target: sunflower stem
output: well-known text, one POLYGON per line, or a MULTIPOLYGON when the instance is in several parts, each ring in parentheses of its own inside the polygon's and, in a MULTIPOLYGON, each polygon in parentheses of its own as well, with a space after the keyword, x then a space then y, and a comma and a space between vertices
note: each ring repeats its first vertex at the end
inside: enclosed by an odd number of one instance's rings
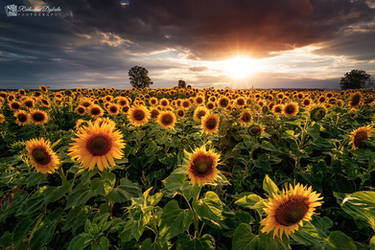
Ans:
POLYGON ((60 165, 59 169, 59 173, 61 178, 62 178, 62 182, 65 183, 67 180, 66 175, 65 175, 62 167, 60 165))

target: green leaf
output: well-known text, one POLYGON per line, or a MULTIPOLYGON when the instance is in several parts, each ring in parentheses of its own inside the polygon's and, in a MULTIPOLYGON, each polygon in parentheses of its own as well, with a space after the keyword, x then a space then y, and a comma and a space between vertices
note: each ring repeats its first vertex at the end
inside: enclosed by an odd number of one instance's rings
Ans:
POLYGON ((223 220, 222 212, 223 206, 223 204, 220 199, 216 193, 211 191, 207 191, 204 198, 198 200, 194 200, 193 203, 193 207, 196 212, 201 218, 206 219, 218 226, 221 226, 217 223, 222 220, 223 220))
POLYGON ((90 188, 84 186, 79 188, 77 187, 74 189, 72 193, 70 193, 67 199, 66 209, 74 207, 78 207, 82 205, 86 204, 87 201, 95 195, 90 189, 90 188))
POLYGON ((43 192, 44 197, 44 201, 46 204, 54 202, 60 199, 68 192, 70 187, 70 183, 66 182, 61 186, 55 187, 48 187, 44 193, 43 192))
POLYGON ((270 196, 275 193, 278 193, 279 191, 279 190, 276 184, 270 179, 268 175, 266 175, 263 181, 263 188, 268 194, 270 196))
POLYGON ((13 232, 13 242, 18 243, 25 239, 32 228, 35 222, 35 218, 34 220, 27 218, 25 218, 18 223, 17 224, 13 232))
POLYGON ((241 250, 254 249, 254 247, 257 241, 257 239, 253 233, 252 234, 251 226, 247 224, 243 223, 241 223, 235 230, 233 235, 232 242, 232 249, 235 250, 241 250))
POLYGON ((291 238, 297 242, 298 243, 307 246, 313 246, 317 248, 324 248, 325 244, 324 238, 321 237, 313 224, 309 222, 306 222, 299 230, 292 234, 291 233, 291 238))
POLYGON ((165 206, 162 211, 161 218, 161 229, 162 227, 161 233, 162 235, 166 234, 168 238, 172 238, 182 233, 187 230, 190 226, 193 220, 193 212, 188 209, 181 209, 178 205, 177 200, 170 200, 165 206))
POLYGON ((181 189, 184 185, 186 178, 185 168, 180 167, 176 169, 167 177, 167 178, 162 181, 165 187, 165 189, 174 195, 175 195, 175 193, 181 190, 181 189))
POLYGON ((250 194, 245 195, 236 201, 235 200, 235 204, 240 206, 244 208, 253 209, 254 209, 254 205, 258 203, 260 201, 264 199, 255 194, 252 193, 250 194))
POLYGON ((327 240, 328 240, 327 247, 328 250, 335 250, 333 249, 342 250, 356 250, 357 248, 353 240, 344 233, 340 231, 335 231, 331 232, 327 240))
POLYGON ((114 202, 118 202, 120 203, 125 202, 129 200, 134 197, 138 197, 142 195, 141 189, 138 184, 139 183, 134 183, 129 180, 126 178, 122 178, 120 181, 120 185, 112 189, 112 191, 107 195, 108 199, 114 202))

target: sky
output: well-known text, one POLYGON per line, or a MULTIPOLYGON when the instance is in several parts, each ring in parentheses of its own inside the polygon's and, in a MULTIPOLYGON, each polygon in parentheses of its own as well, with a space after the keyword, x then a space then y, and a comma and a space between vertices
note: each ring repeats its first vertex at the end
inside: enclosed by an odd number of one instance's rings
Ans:
POLYGON ((43 83, 52 89, 102 87, 123 89, 130 88, 128 70, 134 65, 142 66, 148 69, 154 88, 164 88, 176 86, 180 78, 193 87, 269 88, 321 88, 338 89, 341 76, 353 69, 362 69, 375 77, 375 0, 226 0, 87 0, 0 0, 0 88, 36 88, 43 83), (54 16, 40 16, 36 15, 32 16, 7 16, 4 8, 9 5, 25 6, 35 10, 48 7, 57 9, 54 16))

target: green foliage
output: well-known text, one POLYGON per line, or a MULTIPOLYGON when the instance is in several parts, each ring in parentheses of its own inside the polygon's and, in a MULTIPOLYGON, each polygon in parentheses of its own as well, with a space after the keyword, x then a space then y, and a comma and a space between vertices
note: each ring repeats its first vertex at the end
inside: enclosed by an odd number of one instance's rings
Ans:
POLYGON ((148 71, 146 68, 138 66, 134 66, 128 71, 130 83, 134 88, 144 88, 148 87, 153 84, 153 83, 148 75, 148 71))

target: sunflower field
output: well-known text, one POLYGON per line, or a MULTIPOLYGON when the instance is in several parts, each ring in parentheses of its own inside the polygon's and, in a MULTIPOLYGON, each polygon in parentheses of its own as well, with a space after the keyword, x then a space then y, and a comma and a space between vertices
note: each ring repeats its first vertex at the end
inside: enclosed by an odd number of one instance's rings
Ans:
POLYGON ((183 88, 118 90, 112 89, 81 89, 54 91, 42 85, 39 90, 0 91, 0 249, 240 249, 375 249, 375 92, 371 90, 277 90, 187 89, 183 88))

